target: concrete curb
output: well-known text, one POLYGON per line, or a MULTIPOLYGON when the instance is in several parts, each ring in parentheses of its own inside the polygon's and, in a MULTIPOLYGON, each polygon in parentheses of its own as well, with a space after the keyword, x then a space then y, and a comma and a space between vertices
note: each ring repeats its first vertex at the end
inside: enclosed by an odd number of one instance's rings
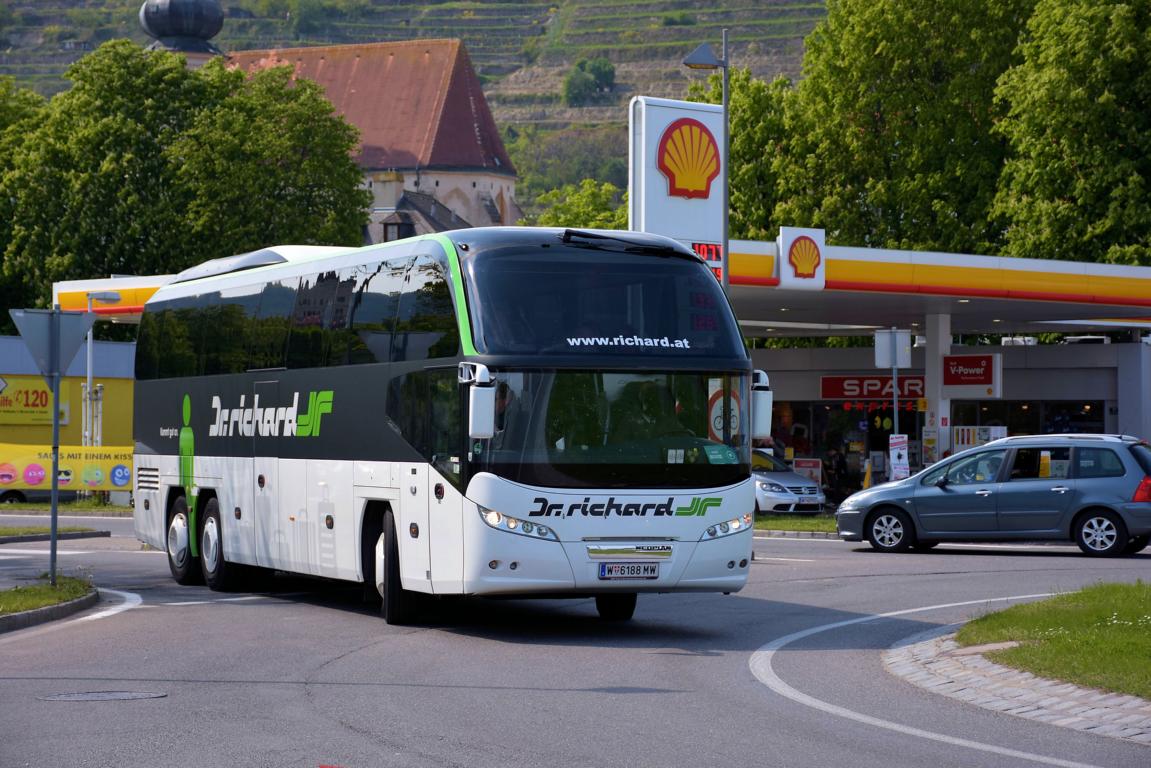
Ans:
POLYGON ((95 605, 100 600, 98 591, 93 587, 91 592, 84 596, 68 602, 14 614, 0 616, 0 634, 25 628, 67 617, 95 605))
POLYGON ((819 531, 802 531, 770 530, 756 529, 753 535, 764 535, 773 537, 792 538, 833 539, 840 540, 839 534, 819 531))
MULTIPOLYGON (((0 544, 21 543, 45 541, 51 541, 51 534, 33 534, 29 535, 7 536, 0 536, 0 544)), ((105 537, 110 537, 110 531, 90 531, 88 532, 75 532, 57 533, 57 541, 64 540, 105 537)))
POLYGON ((1151 702, 1133 696, 1111 693, 1038 677, 1032 674, 991 662, 975 649, 962 648, 954 641, 956 625, 931 630, 909 638, 884 652, 883 663, 889 672, 921 688, 987 709, 1077 730, 1151 746, 1151 702))

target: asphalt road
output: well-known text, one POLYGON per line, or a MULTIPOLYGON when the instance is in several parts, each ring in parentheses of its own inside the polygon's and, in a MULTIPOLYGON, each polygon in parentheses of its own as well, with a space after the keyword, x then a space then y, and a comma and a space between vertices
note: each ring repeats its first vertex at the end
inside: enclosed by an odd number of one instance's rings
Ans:
MULTIPOLYGON (((881 555, 859 546, 828 540, 759 539, 749 587, 737 595, 642 595, 634 621, 614 626, 598 620, 591 600, 545 601, 452 600, 441 603, 418 627, 388 627, 352 588, 278 576, 253 593, 220 594, 171 582, 163 553, 143 551, 129 535, 60 543, 61 570, 89 571, 109 599, 99 607, 114 610, 0 636, 0 766, 497 766, 672 766, 751 765, 874 768, 1054 765, 1139 766, 1151 765, 1151 748, 995 713, 921 690, 884 672, 879 654, 902 638, 999 608, 1003 598, 1068 590, 1099 581, 1133 581, 1151 574, 1151 555, 1105 561, 1080 557, 1072 547, 942 547, 925 554, 881 555), (911 613, 837 626, 897 610, 911 613), (895 727, 860 721, 850 713, 868 715, 895 727), (111 699, 68 701, 83 693, 111 699), (157 697, 120 700, 123 692, 157 697)), ((0 571, 44 567, 47 543, 0 546, 0 571)))

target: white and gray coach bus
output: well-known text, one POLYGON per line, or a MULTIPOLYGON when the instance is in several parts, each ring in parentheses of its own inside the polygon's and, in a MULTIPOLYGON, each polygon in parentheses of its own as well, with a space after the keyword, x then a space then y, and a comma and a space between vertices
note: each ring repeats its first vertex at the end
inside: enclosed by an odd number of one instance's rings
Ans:
POLYGON ((136 347, 134 524, 140 540, 167 551, 172 576, 182 585, 202 581, 215 590, 242 588, 254 569, 269 569, 361 583, 380 592, 387 622, 408 623, 432 595, 594 596, 602 618, 629 619, 639 592, 736 591, 746 585, 752 542, 751 438, 770 432, 770 397, 766 375, 753 371, 729 303, 708 267, 692 251, 669 239, 639 233, 518 228, 476 228, 360 248, 281 247, 210 261, 181 273, 146 303, 136 347))

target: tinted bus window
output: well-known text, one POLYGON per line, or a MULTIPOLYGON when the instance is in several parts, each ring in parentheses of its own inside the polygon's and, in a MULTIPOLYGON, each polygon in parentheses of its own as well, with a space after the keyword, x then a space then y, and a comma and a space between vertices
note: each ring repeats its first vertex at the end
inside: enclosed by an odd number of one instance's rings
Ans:
POLYGON ((297 283, 296 278, 290 278, 284 281, 268 283, 261 293, 259 307, 252 325, 248 366, 250 370, 281 368, 285 366, 285 354, 290 318, 295 302, 297 283))
POLYGON ((334 270, 317 275, 303 278, 296 295, 296 303, 292 313, 287 353, 287 367, 291 369, 320 367, 326 364, 328 351, 327 332, 331 320, 339 278, 334 270))
POLYGON ((158 377, 161 337, 162 330, 161 321, 162 314, 149 306, 141 317, 140 326, 137 337, 135 364, 135 380, 150 380, 158 377))
POLYGON ((160 347, 158 371, 158 378, 169 378, 194 376, 199 374, 199 353, 203 328, 202 317, 202 309, 198 307, 199 297, 192 296, 175 299, 162 303, 162 341, 160 347))
POLYGON ((407 272, 403 293, 400 298, 395 329, 393 360, 406 361, 457 356, 459 352, 459 334, 451 298, 450 285, 444 265, 427 252, 419 254, 407 272))
POLYGON ((403 290, 405 272, 411 256, 406 254, 371 265, 358 276, 351 314, 348 361, 352 364, 387 362, 391 359, 393 333, 399 298, 403 290))
POLYGON ((260 286, 248 286, 238 289, 230 289, 212 297, 205 313, 206 324, 204 336, 203 375, 239 373, 247 370, 249 341, 251 325, 259 303, 260 286))

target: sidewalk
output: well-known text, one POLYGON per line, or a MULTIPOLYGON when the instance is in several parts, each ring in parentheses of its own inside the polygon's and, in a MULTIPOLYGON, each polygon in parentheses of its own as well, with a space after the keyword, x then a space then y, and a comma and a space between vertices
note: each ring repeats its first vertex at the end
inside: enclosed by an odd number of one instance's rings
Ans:
POLYGON ((912 637, 884 652, 883 663, 889 672, 926 690, 964 701, 983 708, 1086 732, 1151 745, 1151 702, 1134 696, 1110 693, 1037 677, 1031 674, 993 663, 981 654, 1004 646, 961 648, 954 640, 957 624, 931 630, 912 637))

